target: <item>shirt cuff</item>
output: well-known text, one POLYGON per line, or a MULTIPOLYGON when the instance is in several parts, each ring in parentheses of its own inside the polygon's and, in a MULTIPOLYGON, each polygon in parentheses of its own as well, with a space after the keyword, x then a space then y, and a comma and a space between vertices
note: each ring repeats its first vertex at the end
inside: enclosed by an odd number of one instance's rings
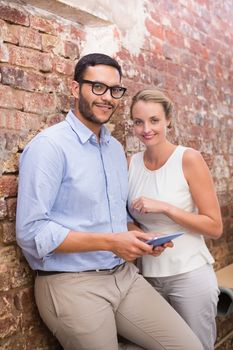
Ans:
POLYGON ((38 255, 40 258, 44 258, 49 255, 53 254, 53 251, 63 242, 70 231, 70 229, 64 227, 58 224, 53 222, 49 222, 49 224, 45 227, 44 227, 42 231, 36 235, 35 240, 36 247, 38 255))

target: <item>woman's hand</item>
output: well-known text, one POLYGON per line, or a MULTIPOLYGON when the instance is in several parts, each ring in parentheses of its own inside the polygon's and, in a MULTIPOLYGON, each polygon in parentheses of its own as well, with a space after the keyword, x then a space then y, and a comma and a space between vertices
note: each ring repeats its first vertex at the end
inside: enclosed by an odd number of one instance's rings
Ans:
POLYGON ((167 205, 167 203, 160 201, 151 199, 147 197, 143 197, 143 196, 133 200, 131 205, 132 209, 142 214, 151 213, 164 213, 167 205))
POLYGON ((170 241, 166 243, 161 246, 156 246, 152 251, 150 254, 151 255, 155 256, 155 257, 160 255, 166 248, 172 248, 174 245, 172 241, 170 241))

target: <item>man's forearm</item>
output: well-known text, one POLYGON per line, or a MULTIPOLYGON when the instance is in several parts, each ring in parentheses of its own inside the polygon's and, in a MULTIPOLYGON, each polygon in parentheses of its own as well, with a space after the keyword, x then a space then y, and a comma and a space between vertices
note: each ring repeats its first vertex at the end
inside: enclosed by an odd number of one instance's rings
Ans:
POLYGON ((113 234, 107 233, 90 233, 82 232, 70 231, 63 242, 54 250, 54 252, 59 253, 72 253, 93 251, 104 250, 111 250, 111 246, 113 238, 113 234))

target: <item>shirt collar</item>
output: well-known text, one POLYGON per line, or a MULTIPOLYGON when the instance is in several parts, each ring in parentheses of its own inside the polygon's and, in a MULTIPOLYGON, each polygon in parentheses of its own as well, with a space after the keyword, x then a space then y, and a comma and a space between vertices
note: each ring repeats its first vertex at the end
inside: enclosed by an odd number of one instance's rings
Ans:
MULTIPOLYGON (((82 144, 83 144, 89 141, 89 140, 93 142, 97 143, 96 135, 87 127, 77 118, 72 110, 70 110, 67 115, 65 120, 67 121, 74 132, 76 133, 80 140, 82 144)), ((107 145, 110 141, 111 136, 110 131, 106 128, 107 127, 103 125, 101 126, 100 139, 100 143, 107 143, 107 145)))

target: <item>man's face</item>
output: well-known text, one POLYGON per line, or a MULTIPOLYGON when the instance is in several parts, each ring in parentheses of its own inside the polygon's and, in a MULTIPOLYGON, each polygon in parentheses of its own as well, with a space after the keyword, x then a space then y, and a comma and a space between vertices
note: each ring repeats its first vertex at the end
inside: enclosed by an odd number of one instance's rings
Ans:
MULTIPOLYGON (((87 83, 79 83, 79 88, 77 100, 77 108, 78 106, 77 114, 86 125, 90 128, 101 125, 108 122, 112 115, 118 107, 120 100, 112 97, 109 89, 102 95, 95 95, 92 90, 92 85, 87 83)), ((86 80, 96 82, 103 83, 109 86, 120 86, 120 77, 119 73, 117 69, 113 67, 105 65, 97 65, 93 67, 88 67, 84 74, 83 80, 86 80)))

